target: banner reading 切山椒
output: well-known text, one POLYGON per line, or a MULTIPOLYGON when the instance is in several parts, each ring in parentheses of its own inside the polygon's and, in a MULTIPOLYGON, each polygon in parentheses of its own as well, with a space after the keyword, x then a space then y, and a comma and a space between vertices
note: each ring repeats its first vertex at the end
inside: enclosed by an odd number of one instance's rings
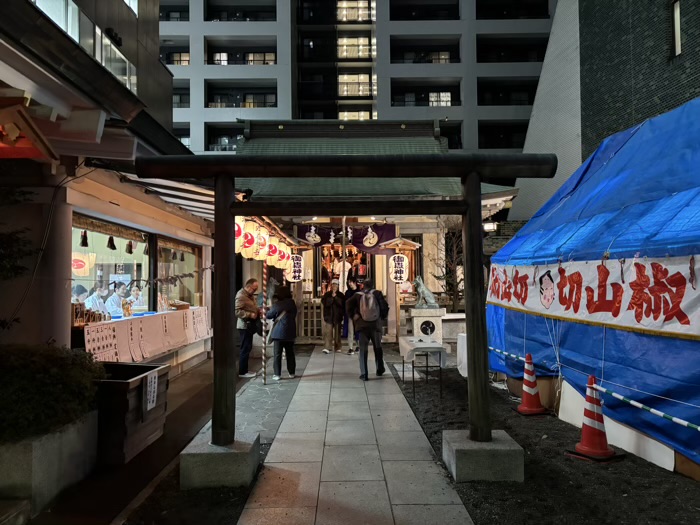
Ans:
POLYGON ((511 266, 494 264, 491 268, 487 298, 488 303, 533 314, 567 320, 610 326, 618 328, 669 336, 700 338, 700 293, 695 276, 700 270, 692 257, 648 259, 571 262, 546 266, 511 266))

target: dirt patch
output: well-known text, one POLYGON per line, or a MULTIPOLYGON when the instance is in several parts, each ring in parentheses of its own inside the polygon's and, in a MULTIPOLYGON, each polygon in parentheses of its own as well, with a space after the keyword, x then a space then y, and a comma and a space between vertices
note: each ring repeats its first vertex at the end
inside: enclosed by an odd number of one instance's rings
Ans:
MULTIPOLYGON (((700 486, 697 482, 662 469, 640 458, 630 455, 620 462, 605 464, 590 463, 565 456, 564 451, 572 448, 580 439, 580 430, 554 417, 525 418, 512 410, 517 404, 507 392, 491 387, 492 428, 506 430, 525 450, 525 482, 468 482, 454 485, 476 525, 490 525, 494 523, 525 524, 555 523, 559 525, 588 523, 643 524, 700 524, 700 486)), ((443 369, 443 399, 439 400, 437 372, 432 373, 428 384, 417 382, 414 402, 411 382, 402 383, 398 374, 393 373, 438 456, 442 457, 442 430, 468 428, 467 381, 454 369, 443 369)))

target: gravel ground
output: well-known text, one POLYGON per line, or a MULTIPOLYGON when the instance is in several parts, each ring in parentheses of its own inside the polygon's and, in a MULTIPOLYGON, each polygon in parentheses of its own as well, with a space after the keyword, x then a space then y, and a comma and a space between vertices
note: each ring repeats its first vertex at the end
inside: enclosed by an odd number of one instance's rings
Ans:
MULTIPOLYGON (((456 484, 457 490, 476 525, 507 524, 580 524, 584 523, 645 524, 700 524, 700 485, 695 481, 662 469, 640 458, 630 455, 618 462, 603 464, 591 463, 566 456, 563 451, 573 448, 580 438, 580 429, 551 416, 527 418, 519 415, 513 409, 517 404, 507 392, 491 387, 491 411, 494 429, 503 429, 525 449, 525 482, 472 482, 456 484)), ((415 403, 410 382, 402 385, 398 373, 394 374, 439 458, 442 458, 441 431, 448 429, 466 429, 468 421, 467 384, 455 368, 443 370, 443 401, 439 402, 436 371, 428 384, 417 382, 415 403)))

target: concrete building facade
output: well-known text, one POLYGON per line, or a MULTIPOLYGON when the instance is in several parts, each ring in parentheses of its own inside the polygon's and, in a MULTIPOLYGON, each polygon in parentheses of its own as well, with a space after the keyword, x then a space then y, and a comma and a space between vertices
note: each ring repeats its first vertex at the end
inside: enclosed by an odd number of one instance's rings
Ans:
POLYGON ((244 2, 222 3, 217 0, 161 0, 161 56, 175 76, 174 117, 176 133, 196 153, 235 150, 236 137, 242 132, 235 125, 236 120, 312 119, 369 120, 435 120, 453 150, 522 151, 556 3, 552 0, 515 1, 451 0, 410 2, 403 0, 379 1, 369 0, 332 2, 316 0, 244 2))

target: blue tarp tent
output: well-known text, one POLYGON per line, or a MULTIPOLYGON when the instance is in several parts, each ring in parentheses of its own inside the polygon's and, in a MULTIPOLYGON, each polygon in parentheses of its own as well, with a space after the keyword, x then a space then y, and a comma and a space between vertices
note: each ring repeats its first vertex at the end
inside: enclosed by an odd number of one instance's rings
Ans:
MULTIPOLYGON (((519 355, 531 352, 539 375, 561 375, 583 395, 588 374, 603 380, 603 386, 661 411, 696 424, 700 423, 700 285, 696 284, 695 273, 700 262, 700 98, 677 109, 607 138, 573 175, 503 249, 493 256, 487 319, 490 347, 519 355), (598 285, 578 285, 578 296, 564 293, 567 283, 558 271, 564 266, 580 275, 594 275, 598 267, 598 285), (518 274, 525 276, 518 296, 522 303, 503 303, 518 291, 518 274), (565 315, 552 315, 553 304, 565 315), (667 272, 666 262, 678 268, 667 272), (676 276, 676 287, 667 286, 676 276), (665 327, 682 332, 669 334, 665 327), (574 315, 573 300, 579 311, 574 315)), ((604 414, 653 437, 700 464, 700 432, 668 421, 606 395, 604 414)), ((522 363, 490 353, 491 368, 521 378, 522 363)))

